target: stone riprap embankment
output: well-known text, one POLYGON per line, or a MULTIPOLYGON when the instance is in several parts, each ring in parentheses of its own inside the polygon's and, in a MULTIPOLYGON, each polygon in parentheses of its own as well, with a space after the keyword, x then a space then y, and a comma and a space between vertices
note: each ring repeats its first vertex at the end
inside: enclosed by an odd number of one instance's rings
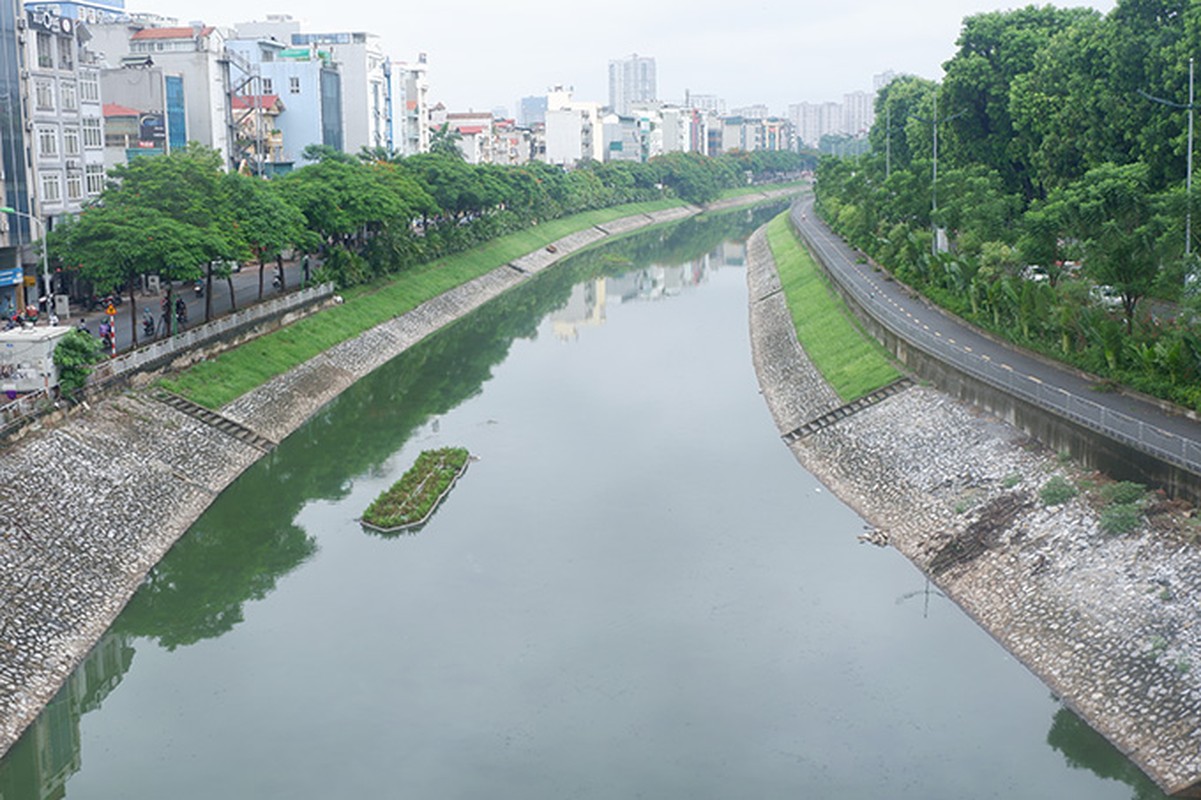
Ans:
MULTIPOLYGON (((116 617, 153 567, 226 486, 265 453, 261 447, 155 399, 153 391, 134 392, 98 401, 6 448, 0 465, 0 755, 7 751, 53 696, 116 617)), ((581 231, 446 293, 323 354, 228 405, 221 413, 270 441, 280 441, 352 383, 428 335, 568 255, 609 235, 693 215, 701 209, 686 207, 637 216, 581 231)), ((796 192, 791 188, 745 198, 748 203, 796 192)))
MULTIPOLYGON (((1152 500, 1140 529, 1122 536, 1102 533, 1099 508, 1084 493, 1059 505, 1045 506, 1039 492, 1053 475, 1102 481, 1102 476, 1080 476, 1018 430, 932 389, 916 386, 791 444, 798 461, 859 513, 1056 694, 1169 792, 1196 797, 1201 771, 1201 630, 1196 613, 1201 601, 1201 548, 1191 542, 1188 512, 1161 498, 1152 500)), ((782 435, 839 403, 799 347, 782 293, 771 293, 778 278, 762 230, 750 242, 748 263, 754 360, 765 398, 782 435)))

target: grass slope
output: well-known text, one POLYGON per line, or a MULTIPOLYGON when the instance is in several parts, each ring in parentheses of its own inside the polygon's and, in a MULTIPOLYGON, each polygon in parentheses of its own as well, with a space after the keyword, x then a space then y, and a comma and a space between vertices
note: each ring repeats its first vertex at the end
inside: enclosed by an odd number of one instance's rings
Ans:
POLYGON ((825 277, 791 227, 786 212, 773 219, 767 226, 767 238, 774 257, 799 341, 818 370, 844 402, 851 402, 895 381, 901 376, 879 343, 860 329, 842 300, 827 283, 825 277))

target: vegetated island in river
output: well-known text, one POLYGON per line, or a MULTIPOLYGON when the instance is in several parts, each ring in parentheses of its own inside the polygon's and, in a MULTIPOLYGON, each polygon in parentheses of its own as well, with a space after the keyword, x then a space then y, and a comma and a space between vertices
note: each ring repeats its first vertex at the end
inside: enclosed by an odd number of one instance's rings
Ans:
POLYGON ((448 447, 423 451, 409 470, 395 483, 376 498, 368 507, 360 520, 361 525, 371 530, 387 534, 416 529, 426 523, 441 502, 449 493, 458 479, 466 470, 471 458, 467 448, 448 447))

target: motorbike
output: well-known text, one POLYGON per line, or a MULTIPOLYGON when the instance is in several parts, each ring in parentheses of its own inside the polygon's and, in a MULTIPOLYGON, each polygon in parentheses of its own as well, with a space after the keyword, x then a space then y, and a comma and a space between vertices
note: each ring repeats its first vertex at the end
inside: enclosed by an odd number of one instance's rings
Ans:
POLYGON ((205 288, 204 281, 199 280, 194 283, 194 292, 197 297, 204 297, 205 288))
POLYGON ((142 322, 142 326, 145 337, 153 337, 155 332, 155 320, 153 315, 148 308, 146 309, 143 315, 142 322))

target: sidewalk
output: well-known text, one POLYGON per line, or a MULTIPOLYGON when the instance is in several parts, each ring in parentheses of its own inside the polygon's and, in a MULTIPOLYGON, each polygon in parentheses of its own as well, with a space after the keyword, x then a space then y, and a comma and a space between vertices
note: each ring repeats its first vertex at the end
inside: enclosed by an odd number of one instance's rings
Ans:
MULTIPOLYGON (((276 270, 275 263, 268 262, 263 278, 263 301, 300 288, 304 273, 301 260, 284 261, 285 289, 276 288, 272 283, 276 270)), ((251 263, 232 275, 238 310, 259 303, 259 266, 251 263)), ((158 334, 162 336, 161 306, 162 294, 153 294, 137 291, 135 295, 136 332, 138 344, 143 344, 148 340, 142 329, 143 312, 148 308, 154 316, 158 334)), ((187 309, 186 329, 204 322, 206 297, 196 295, 193 282, 176 283, 174 289, 175 295, 184 299, 187 309)), ((123 352, 131 349, 133 342, 128 294, 122 297, 123 302, 115 308, 116 313, 114 318, 117 336, 117 352, 123 352)), ((87 312, 72 303, 70 316, 59 320, 59 325, 76 326, 82 319, 99 344, 99 326, 109 318, 103 309, 87 312)), ((227 280, 213 278, 211 316, 216 318, 232 312, 227 280)), ((317 260, 313 257, 310 272, 316 269, 317 260)))

